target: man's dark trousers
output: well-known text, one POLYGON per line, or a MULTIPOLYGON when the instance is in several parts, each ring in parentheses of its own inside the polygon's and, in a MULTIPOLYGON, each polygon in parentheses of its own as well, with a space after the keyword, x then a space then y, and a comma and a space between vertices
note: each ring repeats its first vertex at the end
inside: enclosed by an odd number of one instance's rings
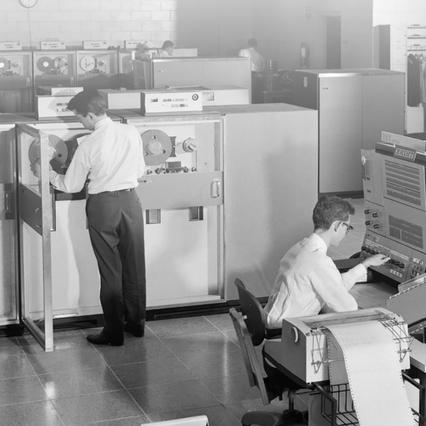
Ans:
POLYGON ((86 207, 91 243, 97 259, 101 280, 100 299, 104 316, 104 334, 113 341, 123 340, 124 321, 133 326, 137 326, 145 319, 146 303, 146 289, 143 220, 141 204, 134 190, 121 190, 88 195, 86 207))

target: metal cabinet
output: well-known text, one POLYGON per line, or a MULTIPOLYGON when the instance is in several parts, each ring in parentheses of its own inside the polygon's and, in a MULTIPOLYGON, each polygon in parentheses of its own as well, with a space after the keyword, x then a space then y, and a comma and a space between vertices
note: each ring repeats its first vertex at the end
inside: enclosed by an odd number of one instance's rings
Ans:
POLYGON ((404 127, 405 80, 404 73, 377 69, 341 69, 339 70, 298 70, 293 73, 293 86, 292 103, 312 109, 318 110, 319 156, 319 183, 318 190, 320 194, 360 195, 362 190, 362 170, 358 160, 361 149, 372 149, 380 137, 380 131, 385 130, 402 134, 404 127))
POLYGON ((19 320, 18 300, 17 249, 18 244, 17 237, 16 175, 16 170, 15 163, 16 159, 15 152, 15 132, 14 125, 10 123, 0 123, 0 157, 1 161, 0 174, 0 325, 16 324, 19 320))
POLYGON ((224 299, 223 288, 223 206, 222 125, 220 115, 212 114, 146 117, 137 114, 125 113, 121 115, 124 121, 135 126, 141 134, 144 146, 146 172, 137 189, 144 210, 145 226, 145 251, 147 286, 147 308, 210 303, 217 302, 224 299))
POLYGON ((317 116, 316 111, 285 104, 258 104, 254 105, 221 107, 224 124, 224 192, 225 296, 227 300, 238 300, 234 281, 237 277, 243 280, 247 287, 258 297, 265 297, 270 294, 279 266, 280 259, 291 246, 304 237, 312 230, 312 211, 317 199, 318 171, 318 149, 317 116))

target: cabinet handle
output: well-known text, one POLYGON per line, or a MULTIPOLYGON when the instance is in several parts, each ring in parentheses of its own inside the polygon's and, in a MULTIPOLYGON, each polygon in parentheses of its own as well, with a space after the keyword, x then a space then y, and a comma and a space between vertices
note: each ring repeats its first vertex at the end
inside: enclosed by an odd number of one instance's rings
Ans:
POLYGON ((6 191, 4 194, 5 215, 5 219, 14 219, 15 217, 12 200, 12 195, 11 193, 6 191))
POLYGON ((218 179, 214 179, 211 183, 211 197, 214 198, 219 198, 221 195, 221 181, 218 179))
POLYGON ((53 232, 57 231, 56 230, 56 202, 55 195, 54 191, 51 191, 51 196, 52 214, 52 222, 50 231, 53 232))

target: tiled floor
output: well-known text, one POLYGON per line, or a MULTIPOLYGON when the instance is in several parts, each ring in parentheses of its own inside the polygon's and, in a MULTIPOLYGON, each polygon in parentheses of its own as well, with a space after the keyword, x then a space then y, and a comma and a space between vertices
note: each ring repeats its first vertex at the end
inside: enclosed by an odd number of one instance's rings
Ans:
POLYGON ((236 426, 240 424, 239 419, 247 409, 261 406, 257 391, 249 388, 240 353, 233 334, 232 324, 227 314, 156 321, 149 322, 144 339, 128 337, 123 347, 96 347, 88 344, 84 335, 95 330, 60 331, 56 333, 57 349, 52 353, 44 353, 30 335, 0 339, 0 426, 28 425, 34 426, 65 425, 139 425, 144 422, 202 414, 207 414, 212 426, 236 426))
MULTIPOLYGON (((211 426, 238 426, 242 415, 247 410, 262 406, 256 389, 249 388, 247 379, 229 315, 217 315, 154 321, 148 322, 144 339, 128 337, 123 347, 95 347, 87 342, 85 336, 95 330, 60 331, 55 333, 56 349, 54 353, 44 353, 29 334, 19 338, 0 338, 0 426, 98 425, 131 426, 151 421, 205 414, 209 417, 211 426)), ((359 250, 363 234, 363 200, 351 200, 357 211, 353 221, 355 230, 347 236, 341 246, 330 253, 334 258, 346 257, 359 250)))

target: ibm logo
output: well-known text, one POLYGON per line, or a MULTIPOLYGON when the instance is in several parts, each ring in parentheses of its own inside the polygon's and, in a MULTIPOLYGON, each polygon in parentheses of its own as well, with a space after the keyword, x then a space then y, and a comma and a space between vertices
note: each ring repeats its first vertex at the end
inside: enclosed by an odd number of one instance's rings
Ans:
POLYGON ((416 159, 416 151, 414 150, 409 149, 400 147, 397 147, 395 148, 394 157, 400 158, 405 160, 414 162, 416 159))

